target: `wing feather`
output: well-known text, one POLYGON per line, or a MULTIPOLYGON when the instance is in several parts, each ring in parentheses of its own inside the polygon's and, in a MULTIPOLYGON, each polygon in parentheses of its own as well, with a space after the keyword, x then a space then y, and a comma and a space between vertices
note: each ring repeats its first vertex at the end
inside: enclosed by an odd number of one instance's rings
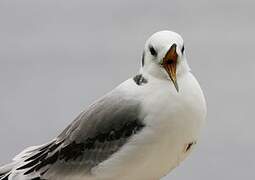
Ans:
POLYGON ((72 169, 75 174, 77 168, 81 168, 89 173, 91 169, 108 158, 119 150, 132 136, 140 131, 144 126, 143 121, 143 117, 140 116, 140 105, 138 101, 134 99, 125 99, 121 93, 112 92, 101 99, 89 107, 88 110, 80 114, 59 136, 49 143, 42 146, 39 146, 28 149, 16 157, 15 160, 22 160, 23 162, 16 169, 16 171, 22 171, 24 175, 36 177, 33 175, 35 174, 39 177, 45 178, 52 172, 61 172, 61 169, 72 169))

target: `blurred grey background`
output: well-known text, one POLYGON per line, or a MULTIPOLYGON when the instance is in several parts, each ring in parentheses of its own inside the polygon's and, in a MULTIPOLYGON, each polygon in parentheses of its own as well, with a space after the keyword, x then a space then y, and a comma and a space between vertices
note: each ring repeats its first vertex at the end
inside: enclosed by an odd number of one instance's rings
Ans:
POLYGON ((203 134, 200 145, 192 155, 165 179, 177 180, 192 179, 210 180, 221 179, 239 180, 244 179, 254 179, 255 159, 255 121, 254 117, 255 65, 254 51, 255 45, 255 13, 254 8, 255 4, 254 0, 216 0, 212 1, 206 0, 189 1, 179 0, 156 1, 156 0, 125 1, 109 0, 105 1, 65 0, 0 0, 0 164, 9 162, 11 158, 25 147, 43 143, 53 138, 92 102, 138 71, 144 44, 147 38, 156 31, 166 29, 173 30, 181 34, 185 41, 186 51, 191 68, 199 80, 207 98, 208 106, 208 122, 203 134))

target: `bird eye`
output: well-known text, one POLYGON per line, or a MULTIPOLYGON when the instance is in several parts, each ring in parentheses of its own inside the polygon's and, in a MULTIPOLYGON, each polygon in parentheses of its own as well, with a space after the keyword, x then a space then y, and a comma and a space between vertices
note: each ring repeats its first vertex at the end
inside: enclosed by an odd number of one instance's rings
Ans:
POLYGON ((156 51, 152 45, 150 45, 149 48, 151 55, 155 56, 156 57, 157 56, 157 52, 156 51))
POLYGON ((183 54, 185 49, 184 46, 184 44, 181 50, 182 54, 183 54))

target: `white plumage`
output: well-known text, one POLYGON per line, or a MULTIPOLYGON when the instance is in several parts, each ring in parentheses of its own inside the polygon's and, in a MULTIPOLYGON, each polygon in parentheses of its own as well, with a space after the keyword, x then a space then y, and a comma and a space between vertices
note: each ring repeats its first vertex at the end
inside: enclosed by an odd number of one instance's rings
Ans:
POLYGON ((37 147, 18 156, 10 166, 1 171, 10 179, 27 179, 36 178, 58 180, 130 180, 153 180, 158 179, 166 175, 182 161, 191 151, 198 140, 200 131, 206 116, 206 106, 204 97, 201 89, 197 81, 191 72, 186 60, 183 40, 179 34, 169 31, 160 31, 151 36, 146 42, 144 52, 142 66, 140 70, 140 74, 122 83, 112 91, 96 102, 79 116, 71 125, 46 148, 37 147), (42 159, 38 162, 30 156, 34 156, 40 152, 45 155, 46 160, 42 159), (56 160, 48 165, 47 163, 55 154, 56 160), (36 166, 29 174, 24 175, 24 172, 36 166), (88 139, 93 142, 91 148, 88 148, 88 139), (51 152, 48 148, 56 146, 51 152), (77 147, 82 153, 74 151, 77 147), (18 174, 18 178, 14 178, 14 174, 18 174), (42 174, 43 169, 48 171, 42 174), (130 117, 122 123, 126 117, 130 117), (30 165, 24 166, 31 161, 30 165), (70 153, 74 155, 69 158, 70 153), (30 157, 29 161, 25 161, 30 157))

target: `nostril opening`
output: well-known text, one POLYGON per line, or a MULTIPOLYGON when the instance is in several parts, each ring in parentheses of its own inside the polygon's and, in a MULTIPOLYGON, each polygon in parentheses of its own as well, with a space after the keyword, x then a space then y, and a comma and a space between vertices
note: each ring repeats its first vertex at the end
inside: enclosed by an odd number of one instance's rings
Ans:
POLYGON ((192 142, 193 143, 189 143, 186 148, 186 152, 188 152, 191 148, 194 143, 192 142))

